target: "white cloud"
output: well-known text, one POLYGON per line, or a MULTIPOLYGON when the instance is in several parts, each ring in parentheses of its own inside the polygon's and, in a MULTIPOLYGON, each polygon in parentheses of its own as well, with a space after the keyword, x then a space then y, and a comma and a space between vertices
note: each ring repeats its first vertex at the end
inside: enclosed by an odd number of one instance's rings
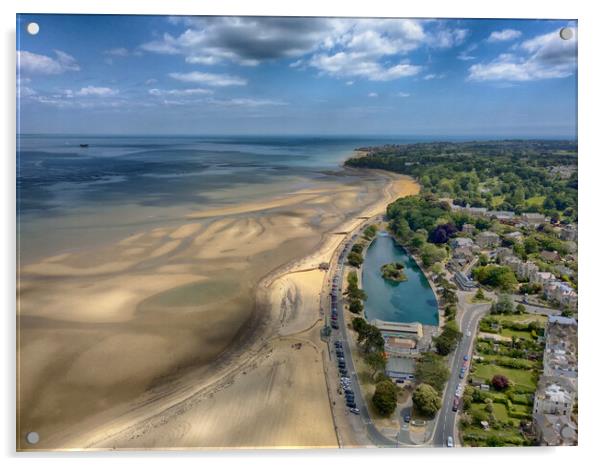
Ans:
POLYGON ((445 76, 445 74, 441 73, 442 74, 438 74, 430 73, 432 74, 428 74, 423 77, 424 80, 443 79, 445 76))
POLYGON ((45 74, 50 75, 63 73, 67 71, 77 71, 81 70, 74 57, 59 50, 54 50, 56 58, 25 51, 17 51, 17 65, 21 72, 36 74, 45 74))
POLYGON ((179 35, 165 34, 158 40, 142 44, 141 48, 154 53, 183 55, 187 63, 207 66, 227 62, 248 66, 256 66, 262 61, 283 58, 296 59, 288 66, 304 69, 308 66, 318 69, 321 73, 335 77, 355 77, 378 81, 392 80, 418 73, 421 67, 401 58, 420 47, 449 48, 463 43, 468 34, 468 30, 449 27, 447 21, 400 19, 303 18, 259 18, 255 17, 193 18, 180 17, 168 21, 173 25, 182 25, 187 28, 179 35))
POLYGON ((370 92, 368 95, 368 97, 369 97, 373 98, 378 97, 378 93, 374 92, 370 92))
POLYGON ((185 89, 172 89, 168 90, 153 88, 148 91, 150 95, 157 96, 185 96, 206 95, 213 94, 213 90, 199 88, 185 89))
POLYGON ((486 41, 491 43, 496 42, 500 42, 513 40, 519 38, 522 34, 522 32, 517 30, 511 29, 506 29, 499 31, 493 31, 486 41))
POLYGON ((353 85, 354 83, 354 81, 350 80, 348 82, 347 80, 345 84, 349 86, 353 85))
POLYGON ((388 67, 381 64, 377 61, 368 59, 364 54, 356 52, 351 53, 339 52, 333 55, 328 55, 324 54, 316 55, 309 61, 309 65, 318 69, 325 74, 338 77, 359 77, 374 81, 387 81, 397 79, 402 77, 415 75, 421 70, 420 66, 403 63, 388 67))
POLYGON ((550 33, 541 35, 523 42, 514 49, 514 53, 507 53, 501 54, 492 62, 472 65, 469 69, 469 79, 476 81, 528 81, 545 79, 562 78, 572 75, 576 69, 577 59, 577 37, 570 40, 563 40, 559 37, 558 32, 554 31, 550 33))
POLYGON ((404 98, 408 97, 412 94, 410 94, 406 92, 398 92, 396 95, 396 96, 404 98))
POLYGON ((91 96, 104 97, 118 95, 119 91, 111 88, 105 87, 97 87, 89 85, 89 86, 84 87, 74 93, 74 95, 86 97, 91 96))
POLYGON ((266 99, 250 98, 215 99, 210 98, 206 101, 211 104, 222 106, 250 107, 280 106, 287 105, 287 103, 279 100, 266 99))
POLYGON ((477 49, 477 44, 471 44, 457 56, 457 58, 464 61, 468 61, 476 59, 477 58, 473 55, 470 53, 477 49))
POLYGON ((244 86, 247 82, 244 78, 223 74, 218 74, 193 71, 195 72, 181 73, 170 73, 169 76, 174 79, 184 82, 189 82, 219 87, 232 86, 244 86))

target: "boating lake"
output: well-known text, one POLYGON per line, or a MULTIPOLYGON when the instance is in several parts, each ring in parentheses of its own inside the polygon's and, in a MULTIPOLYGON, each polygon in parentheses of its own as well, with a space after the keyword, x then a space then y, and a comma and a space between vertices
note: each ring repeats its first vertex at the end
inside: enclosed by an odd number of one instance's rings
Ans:
POLYGON ((378 319, 386 321, 406 323, 419 322, 425 325, 438 325, 438 310, 436 298, 427 279, 411 256, 386 233, 380 232, 366 252, 365 258, 362 269, 362 287, 366 292, 368 297, 365 303, 365 312, 367 321, 378 319), (407 281, 398 283, 389 282, 382 278, 381 271, 381 266, 393 262, 399 262, 404 264, 407 281))

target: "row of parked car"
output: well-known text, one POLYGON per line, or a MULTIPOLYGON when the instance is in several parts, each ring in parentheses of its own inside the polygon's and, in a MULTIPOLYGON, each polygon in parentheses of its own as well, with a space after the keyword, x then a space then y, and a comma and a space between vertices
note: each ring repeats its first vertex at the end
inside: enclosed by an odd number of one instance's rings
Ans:
MULTIPOLYGON (((460 382, 456 388, 452 409, 454 412, 458 411, 460 404, 462 396, 462 386, 460 382)), ((459 373, 459 379, 463 379, 465 375, 468 370, 470 364, 468 355, 463 356, 463 363, 459 373)))
POLYGON ((335 341, 335 349, 337 357, 339 371, 340 377, 341 389, 346 401, 346 405, 352 413, 359 414, 359 410, 356 405, 354 392, 351 386, 351 380, 348 373, 343 349, 343 345, 341 341, 335 341))

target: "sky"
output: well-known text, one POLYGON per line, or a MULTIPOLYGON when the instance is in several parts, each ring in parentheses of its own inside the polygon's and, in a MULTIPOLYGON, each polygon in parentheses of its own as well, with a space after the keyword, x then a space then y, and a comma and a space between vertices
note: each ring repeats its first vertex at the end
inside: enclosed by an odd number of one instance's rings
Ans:
POLYGON ((216 134, 308 134, 575 138, 577 127, 577 23, 569 20, 476 20, 243 17, 190 17, 96 15, 27 15, 17 17, 17 63, 18 129, 19 133, 191 135, 216 134), (571 27, 574 37, 564 41, 558 32, 564 27, 571 27), (27 34, 26 25, 36 21, 40 31, 35 35, 27 34))

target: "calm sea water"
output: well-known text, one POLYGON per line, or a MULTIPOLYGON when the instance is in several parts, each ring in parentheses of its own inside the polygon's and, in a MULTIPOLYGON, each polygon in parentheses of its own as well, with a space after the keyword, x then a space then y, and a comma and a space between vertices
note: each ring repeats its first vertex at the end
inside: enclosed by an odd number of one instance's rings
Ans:
POLYGON ((408 139, 297 136, 263 137, 225 137, 59 136, 23 135, 18 138, 17 165, 17 200, 20 258, 25 261, 38 259, 45 256, 109 242, 140 230, 180 223, 188 213, 283 194, 315 185, 316 180, 333 180, 333 173, 339 172, 342 162, 359 146, 412 141, 408 139))
POLYGON ((426 325, 438 325, 438 314, 436 298, 425 276, 412 258, 388 236, 379 234, 367 250, 362 272, 362 287, 369 297, 365 303, 365 312, 368 320, 379 319, 387 321, 408 323, 413 322, 419 322, 426 325), (392 262, 400 262, 404 264, 407 281, 396 284, 383 280, 380 270, 381 266, 392 262))

